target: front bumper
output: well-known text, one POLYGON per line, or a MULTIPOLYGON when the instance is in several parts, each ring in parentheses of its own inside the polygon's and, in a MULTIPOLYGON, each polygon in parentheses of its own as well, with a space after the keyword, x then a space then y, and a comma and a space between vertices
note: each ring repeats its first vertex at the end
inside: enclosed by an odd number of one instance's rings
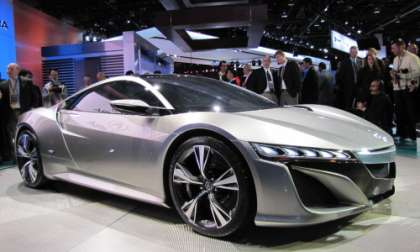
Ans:
POLYGON ((250 149, 248 153, 252 154, 247 158, 251 160, 251 167, 256 188, 257 200, 257 214, 254 221, 257 226, 282 226, 286 227, 311 225, 330 221, 358 214, 369 209, 376 203, 394 194, 395 165, 394 161, 395 147, 367 152, 357 156, 359 162, 302 161, 295 160, 282 163, 262 160, 250 149))

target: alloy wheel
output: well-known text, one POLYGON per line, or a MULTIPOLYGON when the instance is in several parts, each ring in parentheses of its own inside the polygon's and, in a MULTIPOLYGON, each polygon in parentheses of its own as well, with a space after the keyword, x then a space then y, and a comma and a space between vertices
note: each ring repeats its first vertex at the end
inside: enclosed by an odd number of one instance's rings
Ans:
POLYGON ((207 229, 221 229, 230 223, 237 207, 240 190, 238 180, 234 170, 227 160, 221 153, 207 145, 194 145, 182 153, 176 161, 173 171, 172 180, 176 197, 182 213, 191 224, 207 229))
POLYGON ((21 176, 26 183, 30 185, 36 184, 40 173, 40 168, 41 166, 39 152, 37 145, 36 138, 30 132, 24 132, 19 135, 16 145, 16 154, 18 166, 21 176))

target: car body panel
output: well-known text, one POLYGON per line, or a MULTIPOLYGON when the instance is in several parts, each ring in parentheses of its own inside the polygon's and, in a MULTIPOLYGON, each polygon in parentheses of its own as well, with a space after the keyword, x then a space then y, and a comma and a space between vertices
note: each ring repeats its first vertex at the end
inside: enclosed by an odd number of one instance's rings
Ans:
MULTIPOLYGON (((22 115, 19 121, 18 127, 29 127, 34 131, 38 138, 46 176, 52 179, 59 179, 167 207, 168 197, 165 190, 164 164, 169 149, 177 138, 190 131, 205 130, 221 136, 231 142, 243 156, 251 172, 256 192, 257 205, 256 224, 268 226, 286 226, 315 224, 358 213, 371 206, 368 196, 350 206, 327 209, 309 208, 301 200, 290 171, 292 167, 286 164, 264 160, 257 155, 250 143, 263 143, 275 145, 287 145, 351 151, 361 159, 369 160, 373 163, 393 162, 395 151, 393 140, 389 135, 374 125, 349 113, 326 106, 310 105, 303 107, 287 107, 234 113, 218 112, 193 112, 167 115, 163 116, 149 115, 95 113, 66 110, 57 105, 51 108, 42 108, 33 110, 22 115), (383 149, 380 153, 373 151, 383 149)), ((332 186, 337 184, 339 174, 326 174, 306 166, 307 175, 332 186)), ((386 193, 393 184, 393 179, 387 179, 377 193, 386 193)), ((117 77, 107 81, 126 79, 128 77, 117 77)), ((349 188, 357 189, 350 183, 349 188)), ((129 77, 130 80, 142 79, 129 77)), ((93 85, 98 86, 108 81, 93 85)), ((165 106, 172 106, 165 101, 165 106)))

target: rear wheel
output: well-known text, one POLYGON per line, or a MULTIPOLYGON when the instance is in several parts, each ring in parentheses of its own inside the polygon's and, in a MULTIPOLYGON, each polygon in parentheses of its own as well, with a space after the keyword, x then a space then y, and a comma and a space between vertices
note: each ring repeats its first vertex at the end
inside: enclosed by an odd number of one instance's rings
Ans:
POLYGON ((20 132, 17 139, 16 144, 16 155, 18 168, 20 172, 22 178, 25 184, 30 187, 34 188, 38 188, 45 184, 47 180, 43 172, 42 163, 40 153, 38 146, 38 142, 37 138, 34 133, 30 131, 25 129, 20 132))
POLYGON ((170 163, 169 182, 171 196, 176 209, 184 221, 188 224, 197 232, 206 236, 219 237, 224 237, 232 235, 247 227, 251 223, 253 214, 254 204, 251 179, 247 167, 239 156, 228 146, 223 142, 217 139, 210 137, 194 137, 181 144, 175 152, 170 163))

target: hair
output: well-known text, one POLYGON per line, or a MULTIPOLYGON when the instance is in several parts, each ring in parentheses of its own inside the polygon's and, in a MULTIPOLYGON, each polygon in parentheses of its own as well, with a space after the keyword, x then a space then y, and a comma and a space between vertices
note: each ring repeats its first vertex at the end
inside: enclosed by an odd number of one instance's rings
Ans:
POLYGON ((309 63, 308 64, 312 65, 312 61, 311 58, 307 57, 303 59, 304 64, 305 63, 309 63))
POLYGON ((374 54, 376 56, 378 52, 375 48, 371 47, 372 48, 368 48, 368 52, 374 54))
POLYGON ((57 68, 52 68, 49 70, 49 74, 51 74, 52 71, 54 71, 58 73, 59 72, 57 68))
POLYGON ((382 72, 377 59, 372 55, 368 54, 365 58, 364 63, 365 67, 369 68, 368 62, 368 58, 371 57, 372 57, 373 61, 373 69, 378 73, 382 72))
POLYGON ((22 69, 19 73, 18 76, 25 77, 29 75, 32 75, 32 72, 26 69, 22 69))
POLYGON ((227 62, 223 60, 221 61, 220 61, 218 65, 218 66, 219 71, 222 65, 223 64, 227 64, 227 62))
POLYGON ((355 49, 359 50, 358 49, 358 47, 353 45, 353 46, 350 47, 350 50, 355 49))
POLYGON ((285 53, 281 50, 277 50, 274 55, 275 58, 277 55, 285 56, 285 53))
POLYGON ((406 44, 403 39, 399 38, 398 39, 392 42, 392 44, 394 44, 400 47, 405 47, 406 45, 406 44))
POLYGON ((129 71, 126 71, 125 75, 130 76, 134 74, 135 73, 131 70, 127 70, 129 71))
POLYGON ((319 70, 325 70, 326 68, 326 64, 324 62, 320 62, 318 66, 319 70))

